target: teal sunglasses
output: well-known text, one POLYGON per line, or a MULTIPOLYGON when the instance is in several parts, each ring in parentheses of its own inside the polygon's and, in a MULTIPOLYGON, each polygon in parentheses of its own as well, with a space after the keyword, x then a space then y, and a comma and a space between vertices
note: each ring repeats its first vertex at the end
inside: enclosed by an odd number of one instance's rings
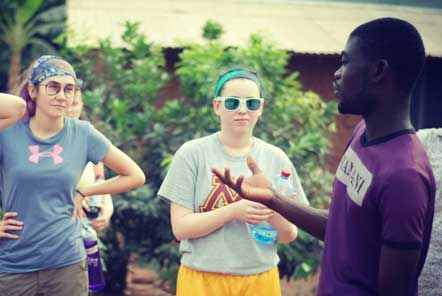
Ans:
POLYGON ((223 102, 224 106, 225 109, 229 111, 235 111, 239 109, 241 105, 241 104, 245 104, 247 110, 251 112, 253 112, 258 111, 265 99, 261 98, 248 98, 242 99, 235 97, 218 97, 214 99, 217 101, 222 102, 223 102))

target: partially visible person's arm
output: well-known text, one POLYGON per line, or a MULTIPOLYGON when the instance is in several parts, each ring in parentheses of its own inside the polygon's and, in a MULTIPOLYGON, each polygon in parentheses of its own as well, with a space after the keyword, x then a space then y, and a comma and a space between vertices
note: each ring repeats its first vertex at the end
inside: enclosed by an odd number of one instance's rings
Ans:
POLYGON ((316 209, 296 201, 284 197, 273 191, 268 184, 268 179, 255 162, 253 158, 249 156, 248 161, 248 165, 254 175, 245 179, 242 175, 235 180, 230 174, 230 168, 225 168, 224 173, 216 168, 212 168, 212 172, 224 183, 240 194, 244 198, 261 203, 280 214, 289 221, 318 239, 324 240, 328 216, 328 210, 316 209))
MULTIPOLYGON (((91 225, 96 232, 101 232, 109 226, 111 217, 112 217, 114 211, 114 207, 112 197, 109 193, 101 196, 101 202, 96 206, 100 208, 100 215, 95 219, 91 219, 91 225)), ((99 180, 104 181, 105 178, 103 162, 99 162, 98 164, 94 166, 95 173, 95 177, 97 181, 99 180)))
POLYGON ((379 267, 378 286, 379 296, 412 296, 413 294, 417 276, 417 268, 421 252, 421 248, 408 250, 404 249, 391 248, 390 246, 383 245, 381 251, 379 267))
POLYGON ((328 218, 328 210, 322 209, 317 209, 296 201, 282 197, 275 192, 271 191, 272 195, 271 202, 267 206, 284 217, 299 228, 313 236, 323 241, 325 239, 325 235, 328 218))
MULTIPOLYGON (((96 232, 100 232, 107 228, 110 224, 110 222, 112 215, 114 211, 114 207, 111 195, 107 194, 106 195, 102 195, 101 203, 97 204, 96 207, 100 208, 100 213, 98 217, 90 220, 91 225, 96 232)), ((89 208, 88 204, 87 207, 83 202, 83 208, 85 208, 87 212, 88 210, 89 212, 89 208)))
POLYGON ((264 222, 272 216, 273 212, 262 204, 246 200, 240 200, 240 201, 221 207, 211 211, 200 213, 195 213, 191 210, 173 202, 171 204, 171 221, 173 233, 177 240, 191 239, 205 236, 224 226, 225 224, 234 220, 240 220, 249 223, 255 224, 264 222))
POLYGON ((297 238, 298 232, 297 227, 295 226, 282 216, 279 214, 275 212, 267 221, 268 223, 278 231, 278 242, 283 243, 288 243, 295 240, 297 238))
MULTIPOLYGON (((0 93, 0 130, 5 129, 23 117, 26 112, 26 102, 21 98, 16 96, 3 93, 0 93)), ((15 212, 5 212, 0 223, 0 239, 17 239, 20 237, 18 235, 9 233, 9 231, 17 231, 23 229, 23 222, 13 218, 19 214, 15 212)))
POLYGON ((12 95, 0 93, 0 130, 4 129, 8 127, 23 117, 26 111, 26 102, 22 98, 12 95))

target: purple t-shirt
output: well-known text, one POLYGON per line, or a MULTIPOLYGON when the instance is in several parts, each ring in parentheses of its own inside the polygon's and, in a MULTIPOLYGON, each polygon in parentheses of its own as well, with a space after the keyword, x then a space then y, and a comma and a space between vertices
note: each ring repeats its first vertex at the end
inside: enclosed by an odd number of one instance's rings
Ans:
MULTIPOLYGON (((356 296, 377 294, 378 286, 378 272, 381 247, 387 245, 394 248, 405 249, 422 248, 418 270, 420 274, 427 253, 433 220, 435 189, 435 182, 429 161, 422 145, 413 130, 404 130, 369 142, 365 140, 365 125, 362 121, 355 129, 351 140, 337 170, 327 226, 318 295, 349 295, 356 296)), ((415 296, 417 285, 417 277, 416 279, 415 296)))

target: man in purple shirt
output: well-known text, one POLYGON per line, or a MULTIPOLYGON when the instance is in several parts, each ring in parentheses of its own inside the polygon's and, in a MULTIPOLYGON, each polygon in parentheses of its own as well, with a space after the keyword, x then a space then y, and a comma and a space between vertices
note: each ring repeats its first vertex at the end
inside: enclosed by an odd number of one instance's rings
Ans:
POLYGON ((332 202, 329 210, 315 209, 284 198, 264 185, 269 181, 253 160, 249 158, 249 166, 253 173, 252 177, 245 179, 241 176, 236 179, 232 178, 227 167, 224 172, 212 168, 220 179, 239 193, 242 197, 264 203, 304 230, 325 242, 318 291, 318 295, 356 296, 363 295, 417 295, 417 280, 425 260, 430 239, 434 208, 435 182, 429 161, 422 145, 416 136, 409 117, 410 95, 421 72, 425 58, 425 52, 420 35, 412 25, 404 21, 391 18, 382 18, 361 25, 352 32, 342 53, 342 64, 335 74, 334 86, 336 96, 339 100, 338 108, 341 113, 362 115, 363 120, 355 129, 337 170, 333 188, 332 202))

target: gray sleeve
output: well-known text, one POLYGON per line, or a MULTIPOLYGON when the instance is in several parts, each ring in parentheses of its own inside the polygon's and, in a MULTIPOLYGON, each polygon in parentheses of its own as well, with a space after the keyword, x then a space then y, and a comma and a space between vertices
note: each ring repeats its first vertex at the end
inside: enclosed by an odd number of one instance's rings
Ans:
POLYGON ((417 132, 416 133, 416 134, 426 149, 428 149, 429 144, 432 132, 432 129, 422 129, 417 132))
POLYGON ((197 169, 195 163, 192 158, 192 154, 188 146, 185 144, 176 152, 172 162, 158 192, 159 196, 169 201, 174 202, 193 211, 194 209, 194 204, 195 186, 197 175, 197 169))
POLYGON ((87 145, 88 149, 87 152, 87 156, 88 160, 96 164, 102 160, 105 156, 109 150, 111 143, 103 134, 96 129, 88 122, 88 134, 87 145))

